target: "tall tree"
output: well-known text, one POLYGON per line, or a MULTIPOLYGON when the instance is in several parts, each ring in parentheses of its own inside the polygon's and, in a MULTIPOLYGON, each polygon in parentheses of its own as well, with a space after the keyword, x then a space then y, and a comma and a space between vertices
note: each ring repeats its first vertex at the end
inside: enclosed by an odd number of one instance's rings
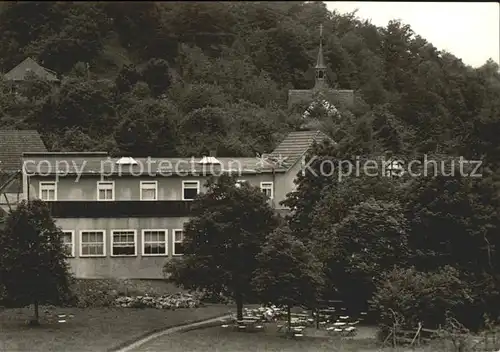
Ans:
MULTIPOLYGON (((485 172, 481 178, 475 178, 460 174, 460 169, 457 165, 449 167, 452 161, 448 160, 446 175, 439 174, 435 177, 423 177, 415 180, 407 191, 406 215, 410 225, 409 244, 412 254, 411 259, 418 269, 424 271, 434 271, 446 265, 453 266, 470 286, 474 294, 474 301, 470 308, 475 314, 480 311, 497 318, 500 311, 500 307, 496 298, 500 289, 500 283, 498 250, 500 243, 497 233, 500 227, 499 216, 500 203, 497 173, 485 172)), ((471 169, 466 166, 465 171, 470 173, 471 169)), ((476 324, 471 318, 469 323, 476 324)))
POLYGON ((134 65, 124 65, 118 73, 115 79, 115 83, 118 90, 123 93, 127 93, 131 91, 135 84, 141 79, 141 76, 134 65))
POLYGON ((64 249, 62 241, 62 231, 56 226, 44 201, 36 200, 28 203, 24 201, 14 210, 8 216, 0 233, 0 284, 5 291, 7 304, 21 307, 30 304, 34 304, 34 319, 30 322, 35 325, 39 325, 39 304, 58 304, 70 298, 70 287, 72 278, 66 259, 67 254, 64 249))
POLYGON ((327 273, 334 287, 337 287, 342 298, 352 308, 364 309, 375 289, 375 283, 380 274, 396 266, 404 266, 408 255, 407 236, 407 226, 402 207, 396 202, 377 201, 373 198, 351 208, 346 217, 333 226, 330 238, 330 245, 323 244, 328 252, 326 263, 327 267, 327 273))
POLYGON ((324 188, 335 181, 333 174, 326 176, 324 172, 321 172, 322 163, 331 159, 332 155, 336 155, 336 151, 333 143, 326 141, 320 144, 314 144, 311 150, 306 156, 304 168, 297 175, 297 189, 289 194, 286 200, 282 201, 284 205, 294 210, 287 218, 291 230, 294 235, 305 243, 309 242, 310 234, 311 216, 317 204, 322 198, 322 192, 324 188))
POLYGON ((319 296, 322 291, 324 283, 322 263, 316 259, 314 255, 301 241, 294 238, 286 225, 277 229, 268 236, 262 250, 257 257, 259 265, 252 282, 255 286, 258 294, 263 302, 287 307, 288 326, 289 332, 291 327, 291 309, 295 306, 304 305, 308 307, 314 307, 319 296))
POLYGON ((148 84, 154 96, 158 96, 165 92, 170 87, 171 81, 170 73, 170 69, 169 65, 167 61, 162 59, 150 59, 147 63, 142 72, 142 76, 144 81, 148 84))
POLYGON ((184 228, 184 255, 180 260, 167 263, 165 267, 165 273, 169 275, 172 281, 188 289, 200 289, 212 294, 230 296, 236 301, 238 318, 242 319, 244 301, 255 296, 254 288, 251 282, 254 272, 258 266, 257 256, 268 234, 273 231, 278 224, 278 219, 269 205, 265 196, 260 190, 247 184, 240 187, 235 187, 235 178, 227 175, 221 175, 218 180, 209 180, 207 184, 207 192, 201 195, 194 201, 193 208, 194 215, 184 228))

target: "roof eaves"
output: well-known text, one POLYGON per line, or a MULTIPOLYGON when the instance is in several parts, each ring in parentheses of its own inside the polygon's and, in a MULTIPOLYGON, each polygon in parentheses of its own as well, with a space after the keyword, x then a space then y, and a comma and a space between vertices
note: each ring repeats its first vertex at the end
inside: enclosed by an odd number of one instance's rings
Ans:
MULTIPOLYGON (((259 170, 255 169, 235 170, 223 170, 222 173, 235 173, 244 175, 257 174, 279 172, 286 172, 288 169, 280 168, 268 168, 259 170)), ((56 172, 42 173, 46 176, 50 175, 69 176, 99 176, 105 172, 99 171, 95 171, 89 170, 81 172, 77 171, 67 171, 65 170, 60 172, 54 171, 56 172)), ((116 170, 110 173, 105 173, 107 178, 114 175, 125 176, 138 176, 138 172, 132 172, 123 170, 121 171, 116 171, 116 170)), ((164 171, 151 172, 145 172, 139 175, 147 175, 156 174, 160 176, 176 176, 174 170, 164 171)), ((210 176, 211 174, 207 172, 205 175, 200 175, 200 171, 191 171, 186 170, 177 176, 210 176)), ((36 172, 35 174, 29 174, 32 176, 36 176, 36 172)), ((219 173, 212 173, 216 175, 219 173)))
POLYGON ((22 156, 53 156, 51 155, 57 156, 61 155, 76 156, 80 155, 85 156, 107 156, 110 154, 107 152, 55 152, 49 151, 51 152, 24 152, 23 151, 22 156))

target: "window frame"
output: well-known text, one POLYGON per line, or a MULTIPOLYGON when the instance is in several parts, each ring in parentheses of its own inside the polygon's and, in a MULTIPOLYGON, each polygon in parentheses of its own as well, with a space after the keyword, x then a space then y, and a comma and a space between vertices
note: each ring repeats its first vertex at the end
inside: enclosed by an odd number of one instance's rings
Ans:
POLYGON ((158 199, 158 181, 140 181, 140 200, 143 201, 157 201, 158 199), (143 197, 143 193, 144 189, 154 189, 155 193, 155 195, 154 199, 144 199, 143 197), (144 187, 144 186, 148 184, 153 185, 154 183, 154 188, 144 187))
POLYGON ((194 189, 194 187, 189 187, 187 188, 185 187, 186 183, 196 183, 197 187, 196 185, 197 195, 201 194, 200 193, 200 181, 198 180, 194 180, 190 181, 188 180, 186 181, 182 181, 182 200, 185 201, 192 201, 195 199, 186 199, 185 196, 185 189, 194 189))
POLYGON ((115 201, 115 181, 97 181, 97 201, 115 201), (110 199, 100 199, 100 190, 108 190, 108 188, 102 188, 103 183, 104 184, 111 184, 112 198, 110 199))
POLYGON ((184 241, 184 229, 172 229, 172 256, 182 256, 185 254, 179 254, 175 253, 175 244, 178 243, 183 243, 184 241), (176 232, 182 232, 183 234, 183 241, 181 242, 176 242, 175 237, 176 232))
MULTIPOLYGON (((168 235, 168 230, 166 229, 143 229, 142 232, 142 239, 141 237, 142 245, 142 256, 151 257, 161 257, 168 256, 169 254, 168 235), (153 253, 145 253, 145 244, 146 246, 145 236, 147 232, 164 232, 165 236, 165 254, 153 253)), ((161 242, 157 242, 155 243, 159 243, 161 242)))
MULTIPOLYGON (((61 230, 64 234, 68 234, 67 233, 71 234, 71 252, 69 256, 67 257, 71 258, 75 258, 75 231, 73 230, 61 230)), ((63 243, 64 245, 64 242, 63 243)))
POLYGON ((137 257, 138 248, 137 234, 137 230, 131 229, 114 229, 110 231, 110 256, 113 257, 137 257), (114 234, 117 232, 132 232, 134 236, 134 254, 114 254, 114 234))
POLYGON ((47 202, 53 201, 57 201, 57 181, 39 181, 39 199, 44 201, 47 202), (53 189, 48 189, 45 187, 49 185, 53 186, 54 194, 54 199, 52 200, 47 200, 42 198, 42 191, 46 190, 49 191, 53 189))
POLYGON ((271 196, 269 197, 272 201, 274 198, 274 182, 272 181, 264 181, 260 183, 260 188, 262 192, 265 189, 270 189, 271 193, 271 196), (265 187, 265 185, 270 185, 270 187, 265 187))
POLYGON ((93 258, 106 257, 107 248, 106 241, 106 230, 98 229, 85 229, 79 231, 79 257, 84 258, 93 258), (103 254, 83 254, 82 248, 83 246, 82 236, 84 232, 91 233, 102 233, 103 237, 103 254))

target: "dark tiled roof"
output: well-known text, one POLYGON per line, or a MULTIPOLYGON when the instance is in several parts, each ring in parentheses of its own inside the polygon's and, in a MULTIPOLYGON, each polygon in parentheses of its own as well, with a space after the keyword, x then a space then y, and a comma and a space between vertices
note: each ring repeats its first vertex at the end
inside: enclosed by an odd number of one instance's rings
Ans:
MULTIPOLYGON (((47 150, 37 131, 33 130, 0 130, 0 185, 4 184, 13 172, 21 170, 22 164, 22 152, 47 152, 47 150)), ((8 193, 18 193, 22 191, 21 178, 17 177, 7 188, 5 188, 3 192, 8 193)))
POLYGON ((287 158, 284 162, 286 167, 290 167, 297 162, 298 159, 310 149, 314 142, 320 143, 322 141, 326 139, 330 139, 327 135, 317 129, 316 131, 298 131, 289 133, 288 135, 269 156, 271 157, 280 159, 287 158))
POLYGON ((0 172, 11 172, 21 170, 22 166, 22 154, 26 152, 48 152, 39 134, 36 130, 0 130, 0 172))
MULTIPOLYGON (((329 88, 322 91, 325 98, 335 105, 345 105, 349 107, 354 104, 354 90, 338 90, 329 88)), ((313 101, 316 90, 312 89, 308 90, 289 90, 288 97, 288 102, 289 106, 299 103, 306 102, 311 102, 313 101)))
MULTIPOLYGON (((3 186, 9 181, 12 175, 11 173, 0 173, 0 197, 4 191, 5 193, 5 189, 2 190, 3 186)), ((7 188, 9 187, 8 185, 7 188)))
POLYGON ((17 81, 22 81, 26 79, 26 75, 31 71, 38 77, 46 80, 56 82, 60 80, 57 77, 56 73, 39 65, 36 61, 31 58, 27 58, 18 65, 5 74, 4 77, 6 80, 17 81))
MULTIPOLYGON (((4 193, 22 193, 22 177, 20 174, 19 176, 11 180, 7 186, 1 191, 0 192, 0 196, 4 193)), ((9 177, 13 174, 8 173, 8 174, 5 173, 1 174, 0 172, 0 187, 2 187, 5 183, 9 181, 9 177)))

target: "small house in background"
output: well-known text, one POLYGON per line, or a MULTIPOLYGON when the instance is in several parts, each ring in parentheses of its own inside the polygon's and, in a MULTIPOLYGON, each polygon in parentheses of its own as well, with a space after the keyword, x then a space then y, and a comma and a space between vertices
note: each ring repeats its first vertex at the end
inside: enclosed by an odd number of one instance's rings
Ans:
POLYGON ((23 164, 22 155, 26 152, 48 152, 38 132, 34 130, 0 130, 0 217, 6 212, 17 205, 19 201, 23 199, 22 168, 23 164))
POLYGON ((40 65, 34 60, 29 57, 23 61, 4 75, 4 79, 8 81, 16 82, 20 82, 24 81, 28 78, 29 74, 34 74, 38 78, 51 82, 60 82, 55 72, 40 65))
POLYGON ((11 89, 14 92, 19 92, 19 88, 22 87, 23 83, 28 80, 31 75, 39 79, 47 82, 55 86, 59 85, 60 81, 55 72, 40 65, 32 58, 28 57, 23 61, 4 75, 4 79, 10 83, 11 89))

